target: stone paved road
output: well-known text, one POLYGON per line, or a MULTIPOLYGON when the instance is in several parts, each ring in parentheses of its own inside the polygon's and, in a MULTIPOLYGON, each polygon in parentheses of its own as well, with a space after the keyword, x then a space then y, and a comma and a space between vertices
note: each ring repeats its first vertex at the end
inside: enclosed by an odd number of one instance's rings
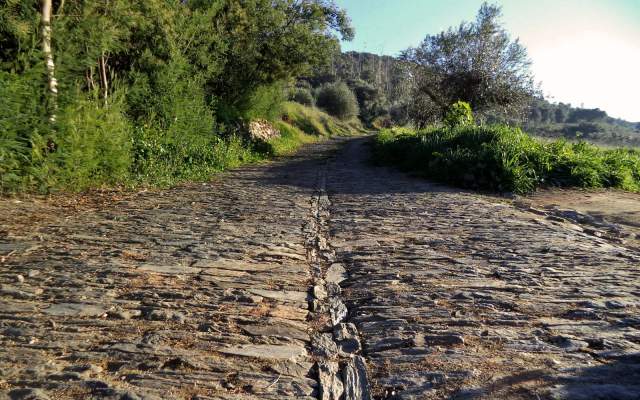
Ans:
POLYGON ((242 168, 203 185, 189 185, 157 193, 142 193, 110 205, 69 216, 52 205, 0 201, 0 370, 0 399, 339 399, 545 399, 640 399, 640 252, 619 241, 614 242, 568 220, 511 204, 506 200, 441 188, 390 170, 368 166, 366 138, 312 146, 295 157, 269 165, 242 168), (19 217, 34 223, 16 228, 9 222, 19 217), (49 212, 45 222, 34 216, 49 212))
POLYGON ((337 160, 330 173, 332 245, 349 272, 350 279, 342 284, 351 320, 358 326, 364 343, 364 353, 370 365, 374 396, 381 398, 418 399, 541 399, 640 399, 640 253, 592 235, 591 230, 534 209, 525 212, 500 199, 445 189, 383 169, 365 166, 363 142, 353 142, 337 160))

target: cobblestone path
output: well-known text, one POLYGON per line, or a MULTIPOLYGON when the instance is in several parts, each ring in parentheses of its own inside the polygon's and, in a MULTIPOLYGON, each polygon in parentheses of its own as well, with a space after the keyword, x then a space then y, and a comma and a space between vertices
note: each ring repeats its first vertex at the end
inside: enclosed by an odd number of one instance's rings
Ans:
POLYGON ((364 354, 370 367, 373 392, 377 398, 419 399, 640 399, 640 251, 597 237, 598 232, 534 209, 522 210, 503 200, 446 189, 384 169, 364 165, 364 143, 354 141, 336 161, 330 175, 332 245, 351 276, 343 285, 345 302, 364 342, 364 354))
POLYGON ((502 199, 445 189, 400 173, 368 165, 366 138, 314 145, 294 157, 268 165, 247 167, 225 174, 208 184, 188 185, 156 193, 141 193, 113 204, 75 214, 63 213, 53 205, 0 200, 0 261, 0 399, 347 399, 640 399, 640 251, 620 241, 612 241, 574 222, 502 199), (48 218, 15 229, 10 221, 48 212, 48 218))

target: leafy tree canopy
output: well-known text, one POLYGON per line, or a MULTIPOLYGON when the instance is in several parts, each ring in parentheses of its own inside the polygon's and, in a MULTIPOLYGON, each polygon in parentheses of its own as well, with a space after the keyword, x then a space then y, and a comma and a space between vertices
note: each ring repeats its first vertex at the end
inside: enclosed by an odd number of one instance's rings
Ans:
POLYGON ((226 163, 219 153, 227 143, 237 150, 231 139, 240 120, 259 118, 275 119, 284 97, 284 85, 303 73, 328 62, 339 49, 339 39, 352 39, 354 32, 344 11, 328 0, 5 0, 0 2, 0 169, 0 187, 50 187, 49 175, 59 182, 65 174, 88 184, 94 176, 112 180, 129 170, 139 176, 156 178, 204 175, 226 163), (57 82, 57 95, 50 89, 52 82, 57 82))
POLYGON ((417 122, 423 124, 435 119, 442 118, 449 105, 459 100, 468 102, 476 112, 493 111, 512 114, 522 112, 531 98, 537 93, 526 50, 517 40, 512 40, 501 24, 501 7, 485 3, 481 7, 474 22, 466 22, 435 35, 428 35, 418 47, 408 49, 401 56, 413 66, 412 75, 414 82, 415 105, 412 113, 417 122))

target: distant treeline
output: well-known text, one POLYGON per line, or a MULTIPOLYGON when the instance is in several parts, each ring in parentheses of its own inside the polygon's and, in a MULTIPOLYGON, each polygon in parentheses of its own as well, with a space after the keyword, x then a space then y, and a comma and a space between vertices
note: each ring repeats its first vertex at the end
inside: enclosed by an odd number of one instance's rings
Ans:
MULTIPOLYGON (((328 66, 316 69, 312 75, 302 78, 298 85, 316 90, 326 84, 338 82, 345 82, 356 96, 360 109, 360 116, 364 123, 386 126, 405 125, 412 122, 411 111, 414 90, 410 67, 407 61, 394 57, 351 51, 336 55, 328 66)), ((539 97, 531 97, 523 113, 515 116, 497 115, 491 112, 479 113, 479 120, 491 123, 506 123, 522 127, 527 131, 538 136, 553 138, 565 138, 572 141, 585 140, 600 144, 616 146, 640 146, 640 122, 635 123, 611 117, 603 110, 575 107, 562 103, 555 104, 539 97)))
POLYGON ((333 58, 330 64, 315 69, 312 74, 302 78, 297 85, 301 87, 307 87, 317 91, 321 87, 338 82, 344 82, 354 93, 358 102, 360 119, 366 124, 371 125, 375 123, 390 125, 406 124, 410 121, 407 112, 407 105, 411 97, 411 87, 405 63, 398 59, 390 56, 379 56, 374 54, 349 51, 338 54, 333 58))
POLYGON ((640 147, 640 122, 630 122, 608 116, 606 112, 597 108, 593 109, 572 107, 571 105, 562 103, 553 104, 543 99, 535 99, 531 104, 527 117, 522 126, 529 132, 538 136, 553 138, 563 137, 573 141, 584 140, 599 144, 615 146, 627 146, 640 147))

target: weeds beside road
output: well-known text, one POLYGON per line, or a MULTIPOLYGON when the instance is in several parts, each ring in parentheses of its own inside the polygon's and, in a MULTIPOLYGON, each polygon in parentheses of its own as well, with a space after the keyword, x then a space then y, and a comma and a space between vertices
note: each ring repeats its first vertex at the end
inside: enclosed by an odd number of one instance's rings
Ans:
POLYGON ((522 194, 532 192, 538 187, 551 186, 593 188, 611 187, 636 192, 640 191, 640 151, 632 149, 603 149, 585 142, 572 143, 562 140, 545 143, 534 138, 517 128, 496 125, 492 126, 463 126, 455 128, 436 127, 416 132, 408 129, 390 129, 381 131, 375 139, 375 159, 380 162, 397 166, 404 170, 417 172, 433 180, 464 187, 522 194))

